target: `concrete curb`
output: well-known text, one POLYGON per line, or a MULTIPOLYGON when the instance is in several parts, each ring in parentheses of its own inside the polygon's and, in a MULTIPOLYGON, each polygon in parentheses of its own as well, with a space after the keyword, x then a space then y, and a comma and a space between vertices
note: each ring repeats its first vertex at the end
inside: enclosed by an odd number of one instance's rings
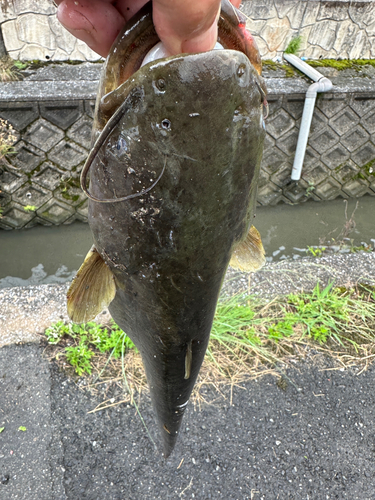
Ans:
MULTIPOLYGON (((252 275, 228 270, 223 288, 223 294, 232 294, 245 291, 260 297, 269 298, 281 294, 285 294, 303 289, 308 290, 313 289, 318 280, 324 285, 333 280, 336 285, 349 286, 359 282, 375 284, 375 252, 368 253, 361 252, 354 254, 332 254, 319 258, 304 258, 296 261, 286 260, 266 265, 262 270, 252 275)), ((0 290, 0 347, 15 343, 35 342, 51 324, 60 320, 69 321, 66 311, 66 294, 69 284, 61 285, 43 285, 8 288, 0 290)), ((96 319, 99 323, 106 324, 110 318, 108 311, 104 311, 96 319)))

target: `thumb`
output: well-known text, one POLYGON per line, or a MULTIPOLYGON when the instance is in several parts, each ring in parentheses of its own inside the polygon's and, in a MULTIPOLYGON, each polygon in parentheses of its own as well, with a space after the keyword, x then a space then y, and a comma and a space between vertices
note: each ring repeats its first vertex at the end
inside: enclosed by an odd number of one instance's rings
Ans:
POLYGON ((220 0, 192 0, 188 1, 184 0, 154 0, 153 5, 153 19, 158 36, 164 44, 167 51, 173 55, 186 52, 202 52, 210 50, 214 47, 217 39, 217 22, 220 12, 220 0))

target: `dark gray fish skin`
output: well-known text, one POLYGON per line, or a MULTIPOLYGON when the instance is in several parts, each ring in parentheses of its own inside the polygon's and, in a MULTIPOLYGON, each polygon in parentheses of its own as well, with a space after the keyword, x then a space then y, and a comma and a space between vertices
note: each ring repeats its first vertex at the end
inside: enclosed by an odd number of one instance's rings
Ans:
POLYGON ((120 118, 99 150, 90 170, 90 190, 92 195, 101 199, 120 198, 149 188, 165 168, 163 175, 152 190, 128 201, 105 204, 89 201, 89 222, 94 238, 95 246, 115 275, 117 293, 109 308, 115 321, 130 337, 141 352, 164 445, 164 456, 168 456, 174 447, 184 411, 193 388, 206 350, 220 288, 234 247, 248 232, 251 224, 264 137, 262 106, 263 97, 258 74, 245 55, 236 51, 213 51, 208 53, 180 56, 148 64, 115 91, 114 101, 122 102, 119 113, 120 118), (186 373, 185 361, 189 348, 192 355, 190 373, 186 373))

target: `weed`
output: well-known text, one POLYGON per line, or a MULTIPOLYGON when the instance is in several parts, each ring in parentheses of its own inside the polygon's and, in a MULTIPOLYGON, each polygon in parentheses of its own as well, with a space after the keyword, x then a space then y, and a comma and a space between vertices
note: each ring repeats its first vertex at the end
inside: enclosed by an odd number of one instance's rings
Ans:
POLYGON ((6 56, 0 59, 0 81, 2 82, 19 80, 21 78, 21 74, 18 70, 24 68, 19 68, 14 60, 8 56, 6 56))
MULTIPOLYGON (((213 323, 210 342, 195 391, 195 398, 201 399, 200 387, 207 383, 215 385, 229 383, 233 384, 250 377, 256 378, 265 373, 281 376, 274 368, 276 363, 285 362, 292 356, 302 356, 311 348, 340 359, 341 365, 348 366, 355 363, 364 363, 364 370, 375 356, 375 288, 365 284, 352 289, 341 287, 335 288, 332 283, 323 288, 318 283, 312 292, 291 293, 285 297, 277 297, 267 303, 245 293, 219 301, 213 323)), ((108 329, 92 322, 85 325, 65 324, 59 321, 45 332, 55 360, 61 364, 64 359, 73 366, 78 375, 89 374, 95 369, 97 373, 96 379, 103 376, 105 380, 121 380, 126 371, 126 384, 133 402, 133 387, 140 392, 146 383, 140 356, 132 342, 114 322, 108 329)))
POLYGON ((110 330, 94 322, 90 322, 86 324, 76 324, 72 323, 66 324, 60 320, 45 331, 48 343, 52 345, 60 344, 65 337, 69 342, 73 341, 74 345, 66 347, 64 351, 68 362, 74 367, 77 374, 91 373, 91 367, 90 360, 95 354, 92 349, 96 349, 101 353, 105 353, 111 350, 111 356, 118 359, 122 354, 124 345, 125 352, 131 349, 137 351, 133 343, 113 321, 110 330))
POLYGON ((15 60, 14 59, 13 64, 18 70, 22 70, 28 67, 28 63, 17 60, 15 60))
POLYGON ((315 189, 315 188, 314 184, 309 181, 309 185, 307 189, 306 190, 306 196, 309 196, 315 189))
POLYGON ((326 249, 326 247, 322 246, 316 247, 312 246, 308 246, 306 250, 306 252, 310 253, 313 257, 321 257, 326 249))
POLYGON ((308 60, 307 63, 313 67, 332 67, 340 71, 348 69, 354 69, 358 71, 364 66, 368 65, 369 66, 375 66, 375 59, 355 59, 351 60, 345 59, 340 60, 332 59, 322 59, 320 60, 308 60))
POLYGON ((302 41, 302 37, 300 36, 296 36, 292 38, 284 52, 284 53, 291 54, 296 54, 299 52, 301 45, 302 41))
POLYGON ((79 341, 78 346, 72 346, 65 349, 66 353, 66 357, 68 361, 75 369, 76 373, 80 376, 85 373, 91 374, 92 370, 90 360, 95 355, 93 351, 88 348, 87 343, 87 335, 82 335, 79 341))
POLYGON ((7 155, 15 153, 13 146, 17 139, 14 128, 12 126, 9 122, 5 120, 0 118, 0 163, 3 158, 7 155))
POLYGON ((23 207, 24 211, 29 212, 35 212, 37 209, 37 207, 33 205, 27 205, 23 207))

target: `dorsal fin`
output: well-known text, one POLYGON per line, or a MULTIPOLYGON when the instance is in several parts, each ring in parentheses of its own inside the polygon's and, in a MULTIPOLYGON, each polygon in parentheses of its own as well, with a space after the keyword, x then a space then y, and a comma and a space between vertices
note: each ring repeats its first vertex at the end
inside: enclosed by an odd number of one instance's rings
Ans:
POLYGON ((254 226, 251 227, 248 234, 245 239, 236 246, 232 254, 230 262, 230 266, 241 271, 254 272, 261 268, 265 262, 265 253, 259 232, 257 230, 254 226))
POLYGON ((94 246, 93 246, 87 254, 83 263, 77 273, 67 293, 67 306, 68 314, 72 321, 78 323, 86 323, 94 318, 106 307, 107 307, 114 298, 116 293, 116 288, 113 274, 103 259, 94 246))

